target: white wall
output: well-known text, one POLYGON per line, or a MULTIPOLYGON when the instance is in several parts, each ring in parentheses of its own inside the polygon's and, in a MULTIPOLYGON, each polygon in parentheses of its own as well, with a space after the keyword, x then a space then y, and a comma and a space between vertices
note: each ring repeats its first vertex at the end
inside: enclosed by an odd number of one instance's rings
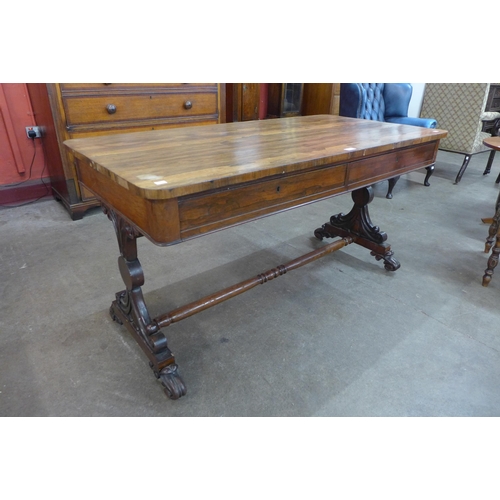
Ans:
POLYGON ((423 101, 424 92, 425 88, 425 83, 412 83, 413 90, 412 97, 410 101, 408 112, 408 116, 413 117, 419 117, 423 101))

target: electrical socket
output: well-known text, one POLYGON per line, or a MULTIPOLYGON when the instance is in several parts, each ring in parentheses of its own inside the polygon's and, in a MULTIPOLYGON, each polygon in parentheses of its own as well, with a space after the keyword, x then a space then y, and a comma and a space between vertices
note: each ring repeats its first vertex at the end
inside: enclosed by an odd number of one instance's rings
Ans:
POLYGON ((40 138, 42 137, 41 130, 41 128, 37 126, 29 126, 31 127, 26 127, 26 133, 28 138, 40 138), (35 135, 34 137, 32 135, 34 131, 35 135), (31 132, 31 136, 30 134, 31 132))

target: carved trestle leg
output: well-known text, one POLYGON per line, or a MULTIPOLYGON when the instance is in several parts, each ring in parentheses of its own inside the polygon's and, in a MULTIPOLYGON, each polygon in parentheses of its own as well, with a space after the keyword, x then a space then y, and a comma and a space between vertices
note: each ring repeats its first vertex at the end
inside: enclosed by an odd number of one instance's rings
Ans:
POLYGON ((389 271, 395 271, 400 268, 400 264, 393 256, 394 252, 391 249, 390 245, 386 244, 387 234, 381 231, 379 227, 373 225, 370 219, 368 209, 368 205, 373 199, 373 190, 370 186, 353 191, 352 196, 354 203, 352 210, 346 215, 342 213, 332 216, 329 222, 325 224, 314 232, 315 236, 321 240, 325 237, 329 238, 337 236, 346 237, 351 237, 354 242, 370 250, 372 255, 378 260, 383 260, 385 269, 389 271))
POLYGON ((179 375, 175 359, 167 344, 167 340, 156 323, 151 320, 143 295, 141 287, 144 283, 144 274, 140 263, 137 257, 137 238, 142 236, 137 230, 110 208, 102 207, 104 211, 115 227, 120 253, 118 264, 126 289, 117 293, 110 309, 110 314, 114 321, 124 325, 133 336, 149 359, 149 363, 155 375, 161 382, 168 397, 172 399, 177 399, 186 393, 185 385, 179 375))

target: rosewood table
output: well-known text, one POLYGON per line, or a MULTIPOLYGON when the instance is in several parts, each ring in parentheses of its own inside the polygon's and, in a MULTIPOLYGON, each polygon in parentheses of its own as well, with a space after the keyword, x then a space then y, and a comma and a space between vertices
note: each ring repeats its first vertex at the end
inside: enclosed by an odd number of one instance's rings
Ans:
MULTIPOLYGON (((495 212, 492 222, 489 228, 489 234, 486 240, 485 247, 485 253, 489 252, 495 239, 497 240, 488 260, 487 268, 483 277, 482 284, 484 286, 488 286, 493 276, 494 270, 498 263, 500 252, 500 194, 499 194, 496 201, 495 212)), ((494 150, 500 151, 500 137, 495 136, 484 140, 483 143, 494 150)))
POLYGON ((362 245, 391 272, 401 267, 386 240, 388 235, 371 222, 367 207, 373 198, 372 184, 434 163, 440 139, 446 137, 446 131, 327 115, 308 116, 151 131, 67 140, 64 144, 73 154, 81 183, 95 194, 115 228, 119 247, 118 266, 126 288, 118 293, 110 308, 111 317, 128 329, 149 359, 151 368, 170 399, 177 399, 187 392, 162 329, 352 243, 362 245), (258 218, 346 192, 352 192, 353 206, 349 213, 335 215, 314 231, 315 237, 337 239, 288 263, 152 319, 142 293, 144 275, 138 258, 136 239, 143 235, 157 245, 167 246, 258 218))

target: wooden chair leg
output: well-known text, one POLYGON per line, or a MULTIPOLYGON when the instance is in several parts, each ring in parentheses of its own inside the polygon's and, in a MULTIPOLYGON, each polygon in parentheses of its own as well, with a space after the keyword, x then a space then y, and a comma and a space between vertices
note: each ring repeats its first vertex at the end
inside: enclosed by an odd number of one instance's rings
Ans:
POLYGON ((460 181, 469 163, 471 156, 472 155, 465 155, 465 157, 462 165, 457 175, 455 182, 455 184, 458 184, 460 181))
MULTIPOLYGON (((491 150, 485 170, 482 175, 486 175, 490 173, 492 164, 494 159, 495 153, 496 152, 495 150, 491 150)), ((498 179, 497 180, 498 182, 498 179)))
POLYGON ((393 197, 392 191, 398 180, 399 180, 400 176, 398 176, 388 180, 389 185, 388 190, 386 197, 388 199, 392 199, 393 197))
POLYGON ((427 171, 426 176, 424 180, 424 185, 426 186, 430 186, 429 180, 435 168, 435 166, 434 164, 427 167, 426 168, 427 171))

